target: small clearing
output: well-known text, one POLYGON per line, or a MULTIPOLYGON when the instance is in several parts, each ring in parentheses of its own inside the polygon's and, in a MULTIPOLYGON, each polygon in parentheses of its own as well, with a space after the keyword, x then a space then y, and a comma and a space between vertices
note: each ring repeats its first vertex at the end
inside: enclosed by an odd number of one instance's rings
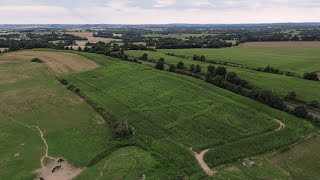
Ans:
POLYGON ((320 42, 318 41, 287 41, 282 42, 247 42, 240 45, 240 46, 253 47, 300 47, 305 48, 320 47, 320 42))
POLYGON ((69 53, 58 52, 42 51, 19 51, 21 52, 9 53, 2 57, 6 57, 17 58, 21 59, 30 60, 37 57, 38 58, 43 59, 45 64, 52 73, 56 75, 60 74, 64 74, 70 72, 71 71, 77 72, 89 70, 99 67, 99 65, 92 61, 84 57, 75 54, 69 53))

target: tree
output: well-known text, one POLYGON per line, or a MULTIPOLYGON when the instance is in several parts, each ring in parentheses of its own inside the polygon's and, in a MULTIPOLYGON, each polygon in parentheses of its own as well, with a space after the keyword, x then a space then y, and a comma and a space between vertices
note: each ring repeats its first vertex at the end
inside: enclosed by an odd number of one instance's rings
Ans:
POLYGON ((216 70, 215 72, 216 74, 224 77, 227 73, 227 71, 225 67, 219 66, 216 70))
POLYGON ((200 58, 200 61, 206 61, 206 58, 203 54, 200 58))
POLYGON ((293 113, 298 117, 305 118, 309 115, 308 114, 307 110, 305 106, 298 106, 294 108, 293 113))
POLYGON ((148 54, 144 53, 139 59, 144 61, 148 61, 148 54))
POLYGON ((201 71, 201 66, 200 65, 196 65, 195 69, 195 73, 200 73, 201 71))
POLYGON ((196 69, 194 64, 192 64, 189 69, 190 72, 195 73, 195 71, 196 69))
POLYGON ((231 83, 235 83, 237 76, 237 74, 233 72, 229 72, 226 77, 226 81, 227 81, 231 83))
POLYGON ((65 46, 65 50, 69 50, 69 49, 68 45, 66 48, 65 46))
POLYGON ((315 73, 305 73, 303 76, 304 79, 318 81, 319 79, 317 74, 315 73))
POLYGON ((176 66, 171 64, 169 67, 169 71, 171 72, 175 72, 176 70, 176 66))
POLYGON ((184 69, 184 63, 180 61, 180 62, 177 63, 177 69, 184 69))
POLYGON ((211 65, 209 65, 207 69, 208 69, 208 73, 212 75, 216 74, 215 73, 215 66, 211 65))
POLYGON ((200 60, 200 57, 198 55, 194 55, 193 58, 193 60, 200 60))
POLYGON ((164 70, 164 64, 165 66, 164 59, 165 58, 160 58, 156 63, 155 68, 160 70, 164 70))
POLYGON ((78 51, 82 51, 82 49, 79 45, 78 50, 78 51))
POLYGON ((296 98, 296 94, 295 91, 289 91, 287 95, 285 97, 286 100, 293 100, 296 98))

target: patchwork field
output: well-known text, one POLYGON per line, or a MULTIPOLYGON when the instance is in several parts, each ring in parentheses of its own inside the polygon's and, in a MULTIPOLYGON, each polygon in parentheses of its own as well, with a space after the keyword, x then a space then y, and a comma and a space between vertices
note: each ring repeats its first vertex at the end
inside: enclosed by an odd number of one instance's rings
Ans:
MULTIPOLYGON (((76 179, 169 179, 174 178, 211 179, 236 177, 247 178, 253 177, 244 168, 236 163, 238 159, 259 155, 291 144, 303 139, 317 130, 306 121, 229 92, 193 78, 157 70, 147 66, 123 61, 102 55, 74 51, 74 53, 61 51, 34 50, 8 53, 0 55, 0 102, 6 102, 0 104, 0 142, 5 145, 0 147, 0 169, 0 180, 15 177, 19 179, 34 179, 39 172, 45 179, 56 178, 63 179, 77 176, 76 179), (60 67, 66 67, 69 71, 56 71, 55 75, 59 76, 78 88, 89 98, 106 110, 110 117, 120 123, 125 121, 136 130, 132 138, 125 140, 134 144, 126 147, 120 146, 114 149, 113 130, 107 126, 104 120, 83 100, 56 81, 45 67, 52 71, 57 68, 51 68, 50 63, 60 67), (50 172, 56 163, 54 161, 61 157, 66 160, 63 164, 63 169, 55 174, 50 172), (89 161, 106 150, 111 151, 92 166, 86 167, 89 161), (29 62, 34 57, 44 58, 44 64, 29 62)), ((270 174, 266 173, 277 169, 273 164, 277 161, 270 158, 273 163, 263 162, 265 165, 254 173, 264 172, 267 178, 282 178, 287 176, 277 170, 270 174)), ((315 173, 317 169, 311 169, 310 173, 315 173)))
POLYGON ((318 48, 273 48, 253 47, 249 47, 239 46, 241 47, 236 47, 217 49, 163 49, 157 50, 164 53, 173 53, 179 55, 184 55, 188 56, 193 57, 193 55, 205 55, 208 59, 217 60, 227 61, 255 67, 265 67, 269 65, 284 71, 289 71, 301 74, 308 72, 315 72, 320 71, 320 52, 318 48))
POLYGON ((204 150, 209 149, 208 153, 204 155, 204 161, 211 168, 227 162, 232 162, 238 159, 263 153, 292 143, 302 139, 309 133, 314 131, 313 127, 307 122, 280 111, 275 110, 256 102, 221 89, 193 78, 157 70, 147 66, 120 61, 116 59, 101 55, 85 53, 79 53, 102 66, 97 69, 80 73, 76 73, 64 76, 68 82, 80 88, 82 92, 101 106, 114 118, 120 122, 126 121, 133 126, 136 132, 132 140, 139 146, 150 153, 144 152, 134 147, 128 148, 129 153, 123 149, 115 152, 98 163, 85 171, 78 177, 84 179, 90 176, 107 177, 115 171, 119 178, 127 179, 131 177, 140 178, 144 176, 151 179, 167 179, 171 177, 188 177, 197 179, 208 177, 201 168, 192 152, 199 153, 204 150), (113 157, 128 158, 123 164, 121 159, 113 165, 113 157), (144 163, 143 167, 138 163, 144 163), (116 167, 120 168, 113 171, 116 167))
POLYGON ((311 48, 320 47, 320 42, 318 41, 294 41, 286 42, 282 41, 279 41, 275 42, 248 42, 240 44, 240 46, 251 47, 294 47, 307 48, 311 48))
MULTIPOLYGON (((275 93, 284 96, 290 91, 295 91, 297 94, 297 98, 300 99, 309 101, 316 100, 320 101, 320 95, 318 92, 320 88, 320 82, 307 81, 303 79, 295 77, 290 77, 286 76, 267 73, 259 72, 247 69, 238 68, 232 67, 227 67, 228 71, 237 73, 241 78, 260 88, 272 90, 273 89, 275 93)), ((164 58, 166 63, 171 64, 176 64, 181 61, 189 68, 191 64, 198 64, 201 66, 203 74, 207 72, 207 68, 210 64, 205 62, 193 61, 195 60, 169 56, 162 53, 147 51, 126 51, 126 55, 127 54, 134 57, 141 57, 144 53, 148 54, 150 59, 152 58, 156 60, 161 59, 159 58, 164 58)))
MULTIPOLYGON (((0 55, 0 154, 0 179, 33 179, 38 176, 37 173, 46 179, 55 178, 63 179, 70 178, 80 173, 89 161, 97 154, 104 150, 110 135, 109 129, 103 119, 83 100, 62 86, 49 73, 42 63, 30 63, 31 57, 39 55, 44 56, 50 56, 52 61, 62 58, 68 62, 68 57, 76 56, 74 55, 63 53, 57 53, 29 52, 21 51, 16 53, 8 53, 0 55), (51 171, 57 160, 61 156, 65 161, 62 170, 54 174, 51 171)), ((82 56, 77 58, 84 59, 82 56)))

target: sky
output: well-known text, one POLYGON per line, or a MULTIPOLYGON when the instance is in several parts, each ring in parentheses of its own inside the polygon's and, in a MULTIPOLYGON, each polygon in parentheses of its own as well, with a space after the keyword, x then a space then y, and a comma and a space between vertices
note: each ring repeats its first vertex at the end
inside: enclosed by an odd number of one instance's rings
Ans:
POLYGON ((253 23, 301 22, 320 22, 320 0, 73 0, 0 0, 0 24, 162 24, 179 23, 202 24, 230 24, 253 23))

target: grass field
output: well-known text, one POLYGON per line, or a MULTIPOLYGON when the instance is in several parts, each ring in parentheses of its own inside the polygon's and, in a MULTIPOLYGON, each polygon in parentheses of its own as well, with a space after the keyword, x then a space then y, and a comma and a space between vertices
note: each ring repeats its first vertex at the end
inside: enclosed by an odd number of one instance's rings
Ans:
MULTIPOLYGON (((49 74, 42 64, 29 62, 32 59, 22 58, 19 55, 15 56, 11 54, 2 54, 0 57, 0 116, 0 179, 33 179, 37 175, 32 173, 40 167, 40 159, 45 153, 45 144, 41 139, 38 131, 26 126, 38 126, 44 134, 44 137, 49 147, 49 156, 66 158, 73 165, 77 167, 84 167, 95 155, 99 153, 106 147, 110 134, 109 130, 101 117, 86 103, 80 98, 69 91, 62 86, 49 74)), ((62 53, 56 53, 57 56, 62 55, 68 56, 68 54, 62 53)), ((34 52, 35 56, 39 52, 34 52)))
MULTIPOLYGON (((275 93, 280 94, 278 95, 284 96, 290 91, 295 91, 297 94, 297 98, 300 99, 309 101, 316 100, 320 101, 320 93, 319 95, 320 84, 319 82, 307 81, 300 78, 273 74, 254 71, 253 70, 231 67, 226 68, 231 72, 236 72, 241 78, 246 80, 251 83, 251 84, 263 89, 269 89, 269 90, 273 89, 275 93)), ((160 58, 164 58, 166 63, 171 64, 176 64, 180 61, 184 62, 187 67, 190 67, 191 64, 199 64, 202 68, 202 72, 206 73, 209 63, 196 61, 189 59, 182 58, 170 56, 166 55, 162 53, 147 51, 125 51, 128 55, 136 57, 140 57, 142 54, 147 53, 150 58, 157 60, 160 58)))
POLYGON ((320 42, 318 41, 279 41, 277 42, 248 42, 240 44, 240 46, 251 47, 275 47, 286 48, 290 47, 301 48, 313 48, 320 47, 320 42))
MULTIPOLYGON (((212 167, 225 162, 231 162, 238 158, 247 157, 288 145, 303 138, 307 134, 314 131, 313 127, 307 122, 280 111, 275 110, 256 102, 221 89, 193 78, 157 70, 147 66, 120 61, 106 56, 86 53, 79 54, 97 62, 101 67, 95 70, 64 76, 68 81, 77 87, 90 98, 96 102, 118 121, 127 121, 134 127, 136 132, 132 139, 149 154, 133 146, 136 155, 137 162, 144 162, 145 166, 141 169, 139 163, 131 170, 126 170, 128 166, 132 166, 132 160, 127 160, 126 164, 122 164, 120 159, 117 166, 123 166, 123 170, 119 168, 120 172, 116 172, 117 177, 129 174, 139 175, 144 174, 151 179, 166 179, 170 177, 191 177, 197 179, 206 176, 188 148, 192 147, 195 151, 199 152, 207 148, 211 149, 205 157, 206 162, 212 167), (286 128, 277 130, 279 126, 276 119, 284 123, 286 128)), ((82 175, 89 174, 98 174, 105 163, 101 161, 82 175)), ((130 152, 123 153, 115 152, 111 157, 107 157, 104 161, 120 154, 124 156, 132 157, 130 152)), ((103 170, 102 177, 108 177, 108 164, 103 170)), ((110 169, 114 168, 111 164, 110 169)))
POLYGON ((320 52, 318 48, 269 48, 249 47, 245 47, 241 46, 239 47, 235 47, 219 49, 163 49, 158 51, 165 53, 173 53, 179 55, 186 55, 191 57, 194 55, 205 55, 208 59, 217 60, 227 61, 246 65, 256 67, 265 67, 269 65, 284 71, 289 71, 301 74, 308 72, 315 72, 320 71, 320 52))

